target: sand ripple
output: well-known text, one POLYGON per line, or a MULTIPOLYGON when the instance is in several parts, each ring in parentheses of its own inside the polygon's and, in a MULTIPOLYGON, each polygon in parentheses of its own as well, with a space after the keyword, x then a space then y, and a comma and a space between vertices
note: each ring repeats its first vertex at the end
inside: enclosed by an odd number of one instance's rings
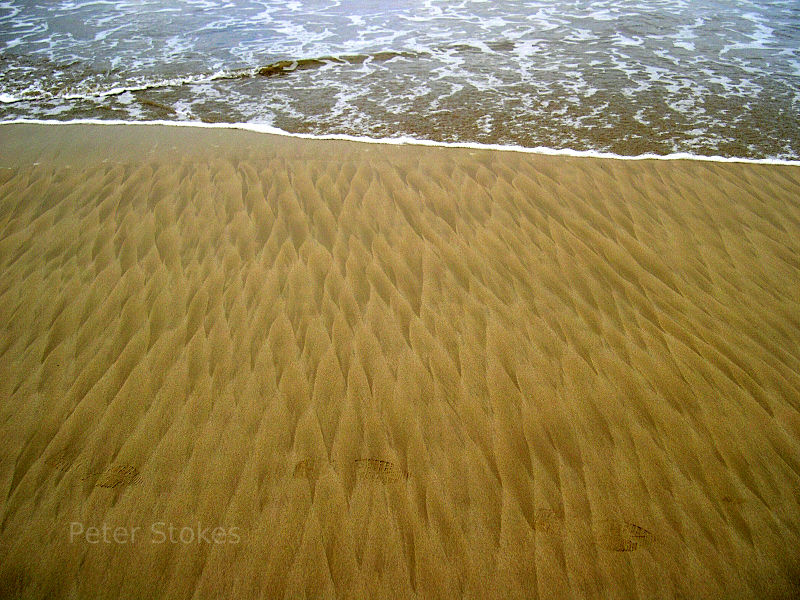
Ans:
POLYGON ((382 147, 339 142, 289 140, 250 133, 20 126, 0 130, 8 154, 0 179, 0 595, 32 597, 535 597, 650 598, 789 597, 800 589, 800 208, 800 171, 797 167, 676 162, 626 162, 435 148, 382 147), (158 521, 184 527, 238 528, 239 543, 154 543, 149 527, 158 521), (128 544, 69 541, 71 523, 143 528, 142 538, 128 544), (35 166, 25 150, 42 155, 35 166))

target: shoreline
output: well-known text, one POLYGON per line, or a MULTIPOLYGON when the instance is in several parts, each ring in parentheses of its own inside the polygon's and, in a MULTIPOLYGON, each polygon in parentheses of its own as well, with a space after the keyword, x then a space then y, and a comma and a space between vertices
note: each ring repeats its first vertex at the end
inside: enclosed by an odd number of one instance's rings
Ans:
POLYGON ((510 152, 548 156, 565 156, 581 158, 596 158, 625 161, 644 161, 648 160, 667 161, 688 161, 741 164, 777 165, 800 166, 800 159, 795 160, 766 158, 760 159, 733 157, 696 155, 688 153, 673 153, 666 155, 646 154, 629 156, 599 151, 586 151, 540 147, 531 148, 519 146, 462 142, 439 142, 408 137, 386 138, 372 138, 365 136, 355 136, 344 134, 308 134, 288 132, 267 124, 245 123, 209 123, 203 122, 158 120, 146 121, 136 121, 93 119, 79 119, 68 121, 41 119, 18 119, 10 121, 0 121, 0 126, 25 124, 46 125, 86 125, 159 126, 207 129, 227 129, 238 130, 303 139, 346 141, 380 145, 456 148, 510 152))

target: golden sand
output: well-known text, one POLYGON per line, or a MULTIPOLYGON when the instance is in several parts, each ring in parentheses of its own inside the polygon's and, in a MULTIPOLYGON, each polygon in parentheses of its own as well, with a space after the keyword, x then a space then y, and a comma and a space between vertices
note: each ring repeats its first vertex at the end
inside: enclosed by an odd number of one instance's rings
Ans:
POLYGON ((0 598, 86 598, 789 598, 800 592, 800 167, 679 161, 625 161, 285 138, 247 132, 154 127, 2 125, 0 140, 0 598))

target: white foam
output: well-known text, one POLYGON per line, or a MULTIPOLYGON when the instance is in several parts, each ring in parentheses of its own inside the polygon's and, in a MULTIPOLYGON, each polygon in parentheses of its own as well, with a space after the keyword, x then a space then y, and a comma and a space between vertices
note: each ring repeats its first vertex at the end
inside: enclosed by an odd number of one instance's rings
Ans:
POLYGON ((691 160, 695 161, 800 166, 800 160, 779 159, 773 158, 756 159, 739 157, 705 156, 682 152, 660 155, 650 153, 631 156, 621 155, 608 152, 550 148, 546 147, 526 147, 511 145, 489 144, 466 142, 443 142, 417 139, 409 137, 373 138, 343 134, 311 134, 287 132, 271 125, 260 123, 215 123, 155 120, 149 121, 139 121, 80 119, 66 121, 41 119, 18 119, 7 121, 0 121, 0 126, 15 124, 64 125, 75 124, 146 126, 163 126, 230 129, 245 130, 260 133, 305 139, 332 140, 340 140, 374 144, 426 146, 514 152, 533 154, 624 160, 691 160))
MULTIPOLYGON (((227 71, 220 69, 209 74, 201 74, 139 82, 132 80, 125 85, 94 89, 85 89, 78 91, 67 91, 59 94, 55 94, 41 89, 37 84, 26 89, 24 98, 17 97, 0 92, 0 103, 13 103, 25 100, 29 101, 74 100, 89 100, 122 95, 126 93, 187 85, 200 85, 233 78, 253 76, 257 73, 257 69, 244 69, 227 71)), ((296 60, 294 65, 286 69, 288 71, 293 70, 297 65, 296 60)))

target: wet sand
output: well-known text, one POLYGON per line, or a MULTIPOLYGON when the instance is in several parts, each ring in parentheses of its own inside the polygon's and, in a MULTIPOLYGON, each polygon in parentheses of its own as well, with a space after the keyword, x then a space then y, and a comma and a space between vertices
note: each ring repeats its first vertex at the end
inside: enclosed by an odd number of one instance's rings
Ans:
POLYGON ((800 593, 800 166, 673 161, 630 161, 289 138, 241 131, 168 127, 0 124, 0 596, 28 598, 318 598, 791 598, 800 593))

